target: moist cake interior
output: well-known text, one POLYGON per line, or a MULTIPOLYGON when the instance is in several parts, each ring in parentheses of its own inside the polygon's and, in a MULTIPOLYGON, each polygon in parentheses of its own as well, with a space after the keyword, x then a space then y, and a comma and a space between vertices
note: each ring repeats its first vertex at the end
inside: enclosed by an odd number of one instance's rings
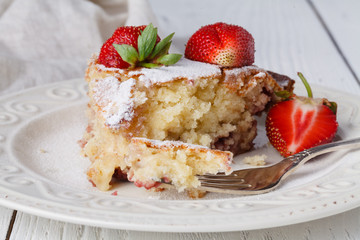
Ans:
POLYGON ((211 150, 207 148, 196 145, 188 144, 178 141, 160 141, 143 138, 132 138, 129 149, 129 153, 125 160, 130 169, 128 173, 128 179, 133 182, 139 187, 144 187, 148 189, 159 185, 159 182, 170 183, 179 191, 196 188, 200 186, 200 182, 195 175, 214 174, 221 172, 230 173, 231 169, 229 165, 232 159, 232 153, 227 151, 211 150))

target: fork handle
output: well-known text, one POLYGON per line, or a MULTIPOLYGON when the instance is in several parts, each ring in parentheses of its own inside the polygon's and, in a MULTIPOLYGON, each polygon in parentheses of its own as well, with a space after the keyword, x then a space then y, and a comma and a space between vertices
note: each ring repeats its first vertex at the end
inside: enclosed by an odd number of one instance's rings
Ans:
POLYGON ((305 150, 290 157, 291 159, 295 164, 295 165, 302 164, 306 163, 309 160, 319 155, 339 150, 360 148, 360 138, 356 138, 354 139, 341 141, 333 142, 327 144, 321 145, 305 150))

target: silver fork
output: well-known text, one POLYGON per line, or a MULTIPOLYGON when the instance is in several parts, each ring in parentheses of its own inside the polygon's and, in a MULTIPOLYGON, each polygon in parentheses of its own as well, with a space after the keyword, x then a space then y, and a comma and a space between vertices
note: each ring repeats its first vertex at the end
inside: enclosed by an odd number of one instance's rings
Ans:
POLYGON ((319 155, 338 150, 360 148, 360 138, 355 139, 335 142, 311 148, 286 158, 279 162, 273 165, 265 167, 245 169, 234 171, 228 175, 221 173, 214 175, 206 175, 198 176, 202 186, 197 189, 212 192, 216 192, 247 195, 264 193, 273 190, 280 185, 282 181, 298 168, 311 159, 319 155))

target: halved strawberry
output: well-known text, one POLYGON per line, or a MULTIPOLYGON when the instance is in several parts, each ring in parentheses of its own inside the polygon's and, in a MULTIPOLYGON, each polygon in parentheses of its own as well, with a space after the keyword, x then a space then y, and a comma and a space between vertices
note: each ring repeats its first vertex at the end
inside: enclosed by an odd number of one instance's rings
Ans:
POLYGON ((308 97, 294 96, 296 95, 290 96, 287 100, 277 103, 269 110, 266 121, 266 130, 269 141, 280 153, 282 155, 286 157, 315 146, 327 143, 332 141, 336 133, 338 125, 336 118, 336 103, 330 102, 326 99, 313 99, 311 89, 306 80, 301 73, 298 73, 306 88, 308 93, 308 97))
POLYGON ((171 65, 176 63, 181 58, 181 54, 168 54, 174 32, 162 40, 161 41, 157 33, 157 28, 154 28, 152 24, 147 25, 149 26, 124 26, 117 29, 112 36, 103 45, 100 52, 98 61, 107 67, 124 68, 133 68, 137 66, 152 68, 153 67, 157 67, 163 65, 171 65))
POLYGON ((185 57, 192 60, 220 65, 226 67, 240 67, 250 65, 254 63, 254 55, 255 51, 254 44, 254 40, 251 34, 243 28, 239 26, 238 26, 220 22, 202 27, 191 36, 186 45, 185 53, 185 57))

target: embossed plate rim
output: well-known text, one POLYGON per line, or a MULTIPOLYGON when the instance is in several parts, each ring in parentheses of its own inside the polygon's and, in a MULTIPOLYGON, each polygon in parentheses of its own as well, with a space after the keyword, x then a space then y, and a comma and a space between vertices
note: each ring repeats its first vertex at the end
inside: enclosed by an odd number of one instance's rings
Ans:
MULTIPOLYGON (((17 166, 7 158, 9 143, 12 133, 3 134, 8 125, 2 128, 1 124, 8 119, 15 130, 25 122, 22 118, 31 120, 37 112, 43 114, 54 110, 73 106, 86 100, 85 82, 81 79, 74 79, 25 90, 18 93, 0 97, 0 175, 0 205, 19 210, 27 213, 57 220, 80 224, 119 229, 167 232, 206 232, 248 230, 281 226, 317 219, 345 211, 360 206, 360 182, 359 178, 360 164, 351 162, 352 158, 360 156, 360 151, 352 151, 342 158, 350 158, 349 163, 345 163, 337 173, 332 173, 323 178, 286 191, 281 191, 282 197, 277 191, 266 194, 264 198, 256 201, 252 198, 237 198, 214 200, 169 200, 143 199, 135 200, 131 198, 116 198, 118 205, 113 206, 113 210, 105 208, 97 208, 87 201, 85 194, 80 193, 78 203, 71 204, 69 199, 62 198, 54 200, 43 193, 60 190, 64 192, 72 189, 59 186, 48 186, 41 179, 22 171, 21 166, 17 166), (356 178, 354 183, 343 190, 339 190, 345 182, 338 182, 339 186, 327 178, 340 176, 344 178, 344 171, 350 180, 356 178), (4 177, 18 177, 18 183, 12 185, 4 181, 4 177), (38 101, 38 105, 32 105, 27 99, 38 101), (304 196, 298 201, 294 201, 294 196, 304 196)), ((94 193, 93 198, 97 201, 103 201, 114 200, 113 196, 94 193)), ((346 136, 360 133, 360 128, 356 125, 354 131, 343 130, 346 136)), ((320 87, 312 86, 318 92, 323 91, 334 94, 333 90, 320 87)), ((359 102, 354 111, 356 122, 359 126, 359 102)), ((342 101, 351 100, 352 97, 359 98, 359 96, 347 94, 342 101)), ((343 96, 337 90, 335 97, 343 96)))

